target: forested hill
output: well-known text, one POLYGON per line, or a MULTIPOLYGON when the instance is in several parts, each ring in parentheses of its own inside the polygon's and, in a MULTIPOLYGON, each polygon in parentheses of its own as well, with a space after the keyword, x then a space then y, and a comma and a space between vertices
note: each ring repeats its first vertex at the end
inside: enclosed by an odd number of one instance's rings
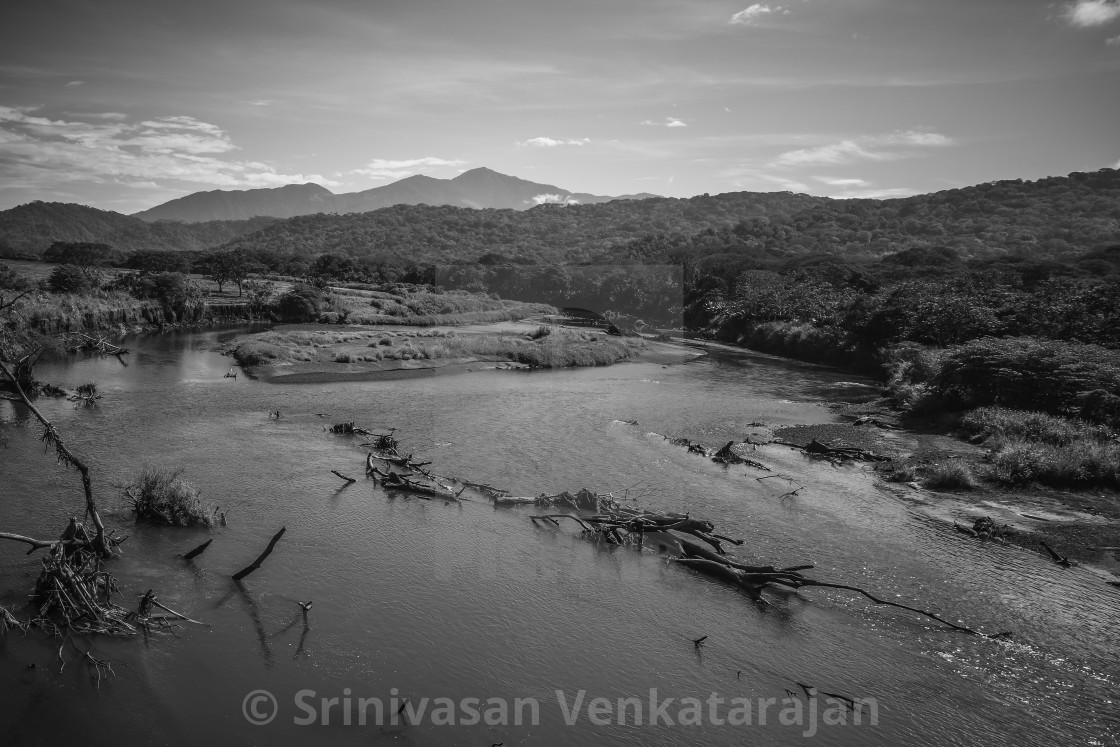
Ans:
POLYGON ((824 198, 788 193, 750 193, 744 192, 684 199, 656 198, 617 201, 591 205, 541 205, 522 212, 508 209, 475 209, 446 206, 402 205, 365 213, 300 216, 279 222, 230 242, 223 249, 259 250, 279 254, 314 255, 328 253, 422 263, 452 262, 457 259, 474 260, 485 253, 497 253, 540 262, 578 262, 587 260, 606 247, 650 233, 690 234, 708 228, 727 228, 752 215, 783 221, 809 208, 832 201, 824 198))
POLYGON ((0 256, 38 258, 53 242, 92 242, 109 244, 116 252, 123 254, 139 251, 205 250, 229 241, 243 234, 258 230, 276 220, 270 217, 236 221, 213 221, 202 223, 157 222, 151 223, 118 213, 70 203, 33 202, 0 212, 0 256))
POLYGON ((1003 181, 894 200, 840 200, 789 193, 730 193, 684 199, 654 198, 587 205, 541 205, 525 211, 417 205, 399 205, 365 213, 309 215, 280 220, 266 218, 199 223, 145 222, 133 217, 72 204, 37 202, 0 212, 0 253, 38 255, 55 241, 108 243, 121 254, 142 250, 202 250, 216 247, 277 256, 336 254, 391 264, 472 262, 485 255, 531 263, 639 260, 662 261, 666 246, 686 243, 701 254, 767 253, 777 257, 821 252, 876 257, 910 249, 949 249, 964 259, 1001 253, 1063 258, 1120 243, 1120 170, 1106 169, 1029 182, 1003 181))
MULTIPOLYGON (((681 237, 714 231, 733 236, 733 247, 795 254, 826 251, 878 256, 911 248, 948 247, 964 257, 1007 251, 1059 258, 1120 241, 1120 171, 1107 169, 1034 181, 1003 181, 894 200, 837 200, 790 193, 731 193, 685 199, 661 198, 590 205, 540 206, 527 211, 465 209, 449 207, 401 206, 360 214, 303 216, 276 223, 232 241, 223 248, 303 255, 330 253, 400 262, 451 262, 491 253, 541 262, 577 262, 608 258, 602 255, 643 237, 681 237)), ((728 242, 721 240, 711 251, 728 251, 728 242)))
POLYGON ((689 236, 652 234, 607 248, 595 261, 658 262, 680 256, 771 259, 825 254, 853 259, 875 259, 897 254, 899 263, 920 257, 920 264, 937 264, 937 256, 967 260, 990 259, 1008 255, 1032 259, 1071 260, 1120 243, 1120 170, 1106 169, 1091 173, 1078 173, 1031 182, 1005 181, 893 200, 829 200, 812 206, 785 219, 748 218, 729 228, 702 231, 689 236))

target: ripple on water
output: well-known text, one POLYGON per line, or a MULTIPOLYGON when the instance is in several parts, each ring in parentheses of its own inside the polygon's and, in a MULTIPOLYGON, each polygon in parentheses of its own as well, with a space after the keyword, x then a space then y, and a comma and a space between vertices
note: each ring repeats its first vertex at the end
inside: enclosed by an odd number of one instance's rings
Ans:
MULTIPOLYGON (((857 467, 833 468, 781 447, 760 447, 754 454, 784 477, 775 480, 744 466, 723 468, 655 435, 683 436, 710 446, 741 438, 751 423, 832 423, 828 410, 810 403, 842 379, 830 369, 724 352, 667 369, 639 364, 511 377, 485 372, 411 380, 282 386, 222 378, 230 360, 207 351, 217 335, 137 339, 128 368, 111 359, 43 367, 43 376, 69 387, 93 379, 106 396, 94 411, 55 401, 42 405, 94 468, 96 489, 106 494, 144 465, 183 465, 206 499, 230 508, 230 524, 189 568, 176 556, 203 536, 191 531, 137 528, 117 569, 127 590, 158 588, 161 598, 214 627, 112 649, 123 665, 110 693, 89 691, 76 671, 5 699, 0 726, 33 721, 59 742, 92 725, 81 711, 96 704, 100 722, 132 723, 137 711, 156 713, 172 726, 152 727, 167 744, 261 738, 231 716, 246 691, 265 686, 288 696, 303 687, 337 695, 345 686, 366 695, 540 697, 546 723, 531 735, 540 744, 679 744, 673 731, 562 726, 553 690, 617 697, 659 688, 663 695, 783 697, 801 681, 826 692, 879 699, 883 718, 876 730, 837 730, 821 736, 829 744, 1116 743, 1117 605, 1084 570, 1057 568, 1018 548, 975 543, 874 489, 871 476, 857 467), (481 501, 448 504, 386 493, 365 480, 341 488, 330 470, 361 470, 361 440, 324 433, 324 426, 343 420, 396 431, 404 449, 437 461, 436 470, 528 494, 586 487, 640 500, 641 505, 701 514, 747 542, 732 553, 749 562, 816 564, 815 577, 851 583, 986 631, 1014 631, 1011 643, 965 636, 912 613, 873 605, 859 594, 820 589, 770 594, 767 607, 653 554, 592 546, 568 529, 533 527, 524 509, 499 510, 481 501), (280 525, 289 530, 263 569, 235 588, 227 575, 251 559, 280 525), (66 719, 44 718, 38 698, 55 705, 61 687, 75 701, 66 719), (314 599, 310 631, 304 635, 295 601, 314 599), (690 639, 710 635, 699 653, 690 639)), ((76 484, 44 456, 33 429, 6 429, 9 444, 0 463, 0 525, 51 536, 73 511, 76 484)), ((19 604, 33 569, 15 548, 0 547, 0 604, 19 604)), ((420 744, 522 740, 525 731, 414 729, 407 736, 420 744)), ((16 676, 29 657, 50 661, 54 649, 0 657, 0 676, 16 676)), ((772 723, 750 732, 752 743, 789 744, 792 732, 772 723)), ((743 732, 710 728, 690 741, 717 744, 742 744, 743 732)), ((365 744, 371 734, 338 729, 330 739, 365 744)), ((277 728, 269 742, 298 744, 307 736, 277 728)))

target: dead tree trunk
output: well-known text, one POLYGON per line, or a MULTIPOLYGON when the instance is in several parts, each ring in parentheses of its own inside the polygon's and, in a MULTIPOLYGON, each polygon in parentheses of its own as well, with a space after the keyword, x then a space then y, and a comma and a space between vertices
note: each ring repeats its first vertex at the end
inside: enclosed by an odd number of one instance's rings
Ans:
POLYGON ((50 421, 32 404, 16 376, 1 360, 0 370, 11 381, 20 400, 39 421, 45 429, 42 439, 48 446, 54 446, 58 463, 77 469, 80 474, 86 501, 86 513, 92 521, 97 532, 92 542, 93 549, 101 555, 106 557, 113 554, 105 535, 105 527, 94 501, 89 470, 85 463, 75 456, 63 442, 61 436, 50 421))

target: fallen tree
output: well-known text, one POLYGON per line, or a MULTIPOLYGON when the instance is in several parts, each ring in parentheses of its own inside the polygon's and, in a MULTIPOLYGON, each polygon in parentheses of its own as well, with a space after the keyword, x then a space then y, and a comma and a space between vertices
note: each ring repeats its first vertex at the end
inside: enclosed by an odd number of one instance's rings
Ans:
POLYGON ((593 540, 619 546, 643 547, 647 535, 658 533, 672 540, 658 542, 659 547, 675 554, 674 562, 725 582, 741 590, 758 603, 766 603, 761 592, 769 586, 779 586, 798 590, 813 587, 851 591, 862 595, 876 604, 896 607, 928 617, 957 631, 993 638, 1008 637, 1009 633, 985 634, 921 608, 887 600, 857 586, 818 580, 805 576, 803 572, 814 567, 806 564, 783 567, 748 565, 730 558, 721 543, 743 545, 742 541, 717 534, 711 522, 672 512, 656 512, 621 506, 614 502, 599 503, 599 513, 587 514, 571 513, 534 515, 529 518, 536 525, 547 524, 560 527, 559 519, 568 519, 579 524, 581 535, 593 540), (714 549, 709 550, 685 537, 698 538, 714 549))

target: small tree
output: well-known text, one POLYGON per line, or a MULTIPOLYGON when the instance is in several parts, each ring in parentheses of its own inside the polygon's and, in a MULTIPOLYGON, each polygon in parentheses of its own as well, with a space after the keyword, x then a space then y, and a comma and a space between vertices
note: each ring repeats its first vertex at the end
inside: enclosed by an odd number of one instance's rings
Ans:
POLYGON ((82 293, 87 292, 97 287, 96 278, 83 268, 70 264, 65 264, 54 268, 46 281, 46 288, 57 293, 82 293))
POLYGON ((234 282, 238 284, 240 297, 242 293, 242 284, 248 275, 249 264, 244 255, 237 252, 215 252, 204 257, 201 264, 201 269, 204 277, 218 284, 219 293, 223 292, 224 284, 228 282, 234 282))
POLYGON ((256 280, 248 280, 244 282, 244 290, 249 299, 250 307, 255 311, 259 311, 264 309, 272 299, 274 292, 272 284, 264 281, 256 280))

